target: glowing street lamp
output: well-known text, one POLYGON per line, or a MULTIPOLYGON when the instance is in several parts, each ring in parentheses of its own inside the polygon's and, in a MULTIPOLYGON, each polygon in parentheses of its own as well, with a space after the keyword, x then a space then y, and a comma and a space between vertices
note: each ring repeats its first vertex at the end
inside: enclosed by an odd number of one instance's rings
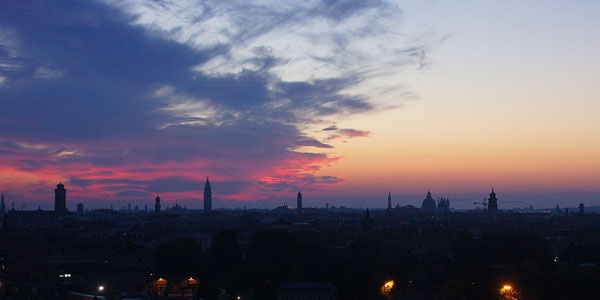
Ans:
POLYGON ((104 291, 105 287, 103 285, 99 285, 101 286, 98 286, 98 292, 100 292, 100 293, 104 291))
POLYGON ((382 293, 387 295, 387 293, 388 295, 394 286, 394 282, 395 281, 391 280, 387 282, 382 286, 382 293))
POLYGON ((504 284, 500 290, 500 293, 502 297, 502 299, 513 300, 518 300, 518 294, 516 290, 510 285, 509 284, 504 284))

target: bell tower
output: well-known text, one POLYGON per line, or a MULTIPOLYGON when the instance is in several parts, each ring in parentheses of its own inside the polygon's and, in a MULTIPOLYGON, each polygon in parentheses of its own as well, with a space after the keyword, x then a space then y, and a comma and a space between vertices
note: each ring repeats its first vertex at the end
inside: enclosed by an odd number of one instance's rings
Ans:
POLYGON ((297 195, 297 210, 300 214, 302 211, 302 194, 299 189, 299 191, 297 195))
POLYGON ((204 189, 204 211, 206 212, 210 212, 212 209, 212 193, 210 183, 208 177, 207 177, 204 189))
POLYGON ((58 213, 65 213, 67 212, 66 205, 66 191, 67 191, 61 181, 57 186, 55 190, 55 212, 58 213))
POLYGON ((155 213, 158 214, 162 211, 161 210, 160 198, 158 194, 157 195, 155 199, 155 213))
POLYGON ((494 189, 492 186, 492 190, 489 197, 488 202, 488 221, 491 223, 496 223, 498 219, 497 212, 497 203, 496 192, 495 194, 494 189))

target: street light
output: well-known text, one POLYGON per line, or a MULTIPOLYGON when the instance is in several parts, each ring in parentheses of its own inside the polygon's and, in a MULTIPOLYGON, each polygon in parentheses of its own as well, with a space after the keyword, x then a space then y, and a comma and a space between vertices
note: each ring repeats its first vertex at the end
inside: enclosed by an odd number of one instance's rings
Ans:
POLYGON ((392 280, 385 282, 381 289, 383 294, 389 294, 391 290, 394 286, 394 281, 392 280))
POLYGON ((95 300, 99 298, 99 294, 102 294, 103 290, 104 292, 105 287, 103 285, 99 285, 97 288, 97 293, 94 293, 94 297, 93 299, 95 300))
POLYGON ((502 299, 513 300, 518 300, 518 291, 515 290, 512 286, 508 284, 504 284, 500 290, 500 293, 502 297, 502 299))

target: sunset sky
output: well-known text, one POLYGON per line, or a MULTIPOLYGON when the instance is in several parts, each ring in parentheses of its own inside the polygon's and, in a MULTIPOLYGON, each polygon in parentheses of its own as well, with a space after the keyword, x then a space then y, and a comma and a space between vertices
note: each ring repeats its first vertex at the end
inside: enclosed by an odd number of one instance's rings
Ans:
POLYGON ((210 176, 215 207, 272 207, 286 203, 294 206, 295 193, 301 188, 306 206, 384 207, 389 189, 395 204, 419 206, 429 188, 435 197, 450 197, 452 207, 471 208, 495 187, 501 207, 600 205, 600 1, 587 1, 185 1, 104 0, 100 1, 0 1, 0 190, 17 209, 53 208, 53 189, 60 180, 66 185, 68 209, 80 202, 91 208, 151 204, 157 192, 169 206, 176 203, 200 209, 205 179, 210 176))

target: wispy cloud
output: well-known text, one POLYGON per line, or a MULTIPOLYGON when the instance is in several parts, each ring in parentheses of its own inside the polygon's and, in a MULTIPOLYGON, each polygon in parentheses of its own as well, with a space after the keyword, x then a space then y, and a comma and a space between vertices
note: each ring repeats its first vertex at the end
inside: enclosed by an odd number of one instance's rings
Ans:
POLYGON ((364 95, 393 90, 402 93, 397 87, 401 80, 397 75, 407 64, 422 67, 426 62, 428 45, 426 36, 411 35, 402 31, 403 12, 397 4, 385 1, 208 1, 200 2, 194 1, 143 1, 137 0, 117 1, 107 0, 103 1, 129 14, 131 24, 144 28, 148 33, 186 45, 198 51, 212 51, 216 54, 194 67, 197 71, 212 77, 238 75, 248 71, 265 73, 272 76, 271 80, 289 82, 311 82, 318 80, 349 78, 355 79, 351 86, 339 91, 345 94, 364 95), (384 76, 388 79, 377 83, 372 80, 384 76))
POLYGON ((342 129, 338 130, 338 132, 339 134, 349 138, 360 137, 365 137, 369 136, 370 133, 367 131, 358 130, 352 129, 342 129))
POLYGON ((334 133, 328 136, 325 140, 327 142, 331 141, 336 140, 350 139, 358 137, 368 137, 370 134, 370 132, 361 130, 351 129, 339 129, 334 126, 333 126, 323 129, 325 131, 330 131, 334 132, 334 133))

